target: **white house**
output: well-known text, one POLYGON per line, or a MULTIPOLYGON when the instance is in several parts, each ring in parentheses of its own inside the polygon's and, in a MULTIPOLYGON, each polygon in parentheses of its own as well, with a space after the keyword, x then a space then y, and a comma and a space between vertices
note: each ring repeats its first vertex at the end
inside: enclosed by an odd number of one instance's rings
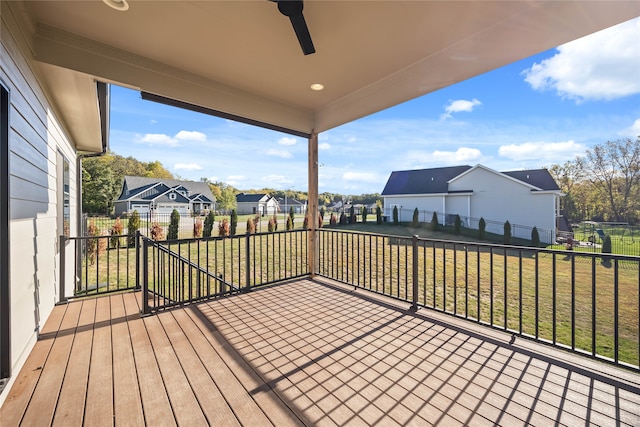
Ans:
MULTIPOLYGON (((546 169, 498 172, 482 165, 435 168, 392 172, 382 193, 384 200, 384 216, 391 216, 394 207, 398 207, 406 216, 407 221, 415 208, 430 215, 419 216, 420 221, 427 222, 431 220, 431 213, 436 211, 440 223, 450 222, 451 215, 458 215, 466 220, 465 226, 476 228, 478 218, 503 223, 507 220, 511 223, 550 231, 551 241, 555 240, 556 220, 559 213, 559 201, 562 194, 558 186, 546 169)), ((494 230, 500 234, 503 230, 494 230)))
POLYGON ((268 194, 263 193, 255 194, 239 193, 241 194, 236 195, 236 201, 237 205, 236 212, 239 214, 249 214, 272 215, 278 212, 279 208, 278 202, 275 198, 268 194))
POLYGON ((216 199, 211 192, 208 184, 204 182, 125 176, 123 182, 122 189, 118 199, 114 201, 114 211, 117 216, 136 210, 141 214, 151 212, 163 214, 170 214, 175 208, 181 215, 198 214, 215 208, 216 199))

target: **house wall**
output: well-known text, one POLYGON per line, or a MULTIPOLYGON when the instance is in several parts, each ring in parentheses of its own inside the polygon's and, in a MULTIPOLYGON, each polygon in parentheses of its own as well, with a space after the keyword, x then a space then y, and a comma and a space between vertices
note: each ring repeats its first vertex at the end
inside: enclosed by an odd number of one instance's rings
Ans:
MULTIPOLYGON (((70 235, 77 235, 76 200, 76 153, 38 81, 37 72, 30 62, 29 49, 18 28, 10 8, 2 5, 0 32, 0 78, 10 93, 9 125, 10 221, 10 259, 11 355, 13 380, 37 338, 39 330, 49 316, 55 303, 59 298, 58 268, 59 256, 57 178, 56 158, 59 151, 69 162, 70 196, 70 235)), ((61 249, 66 250, 67 260, 73 260, 73 244, 61 249)), ((69 275, 66 289, 73 291, 73 275, 69 275)), ((7 392, 0 395, 1 403, 7 392)))
MULTIPOLYGON (((503 223, 508 220, 511 224, 515 224, 547 230, 555 230, 555 195, 550 193, 540 193, 532 192, 529 186, 482 168, 477 168, 450 183, 449 187, 451 191, 473 189, 473 196, 471 196, 471 207, 470 216, 477 218, 483 217, 487 220, 499 221, 503 223)), ((530 232, 521 230, 528 235, 513 236, 517 237, 530 238, 530 232)), ((504 229, 500 228, 497 232, 502 233, 504 229)))
POLYGON ((246 214, 253 214, 254 212, 254 207, 256 211, 257 214, 259 211, 259 203, 247 202, 238 202, 237 205, 236 210, 237 214, 241 215, 246 214))
MULTIPOLYGON (((383 215, 391 218, 393 213, 393 206, 398 204, 398 210, 402 209, 400 221, 410 221, 414 211, 416 207, 421 213, 418 221, 425 222, 430 222, 432 218, 430 213, 427 218, 423 217, 423 211, 428 212, 434 212, 442 213, 445 207, 442 194, 434 195, 413 195, 391 196, 384 196, 383 200, 383 215)), ((444 219, 439 217, 439 221, 443 223, 444 219)))

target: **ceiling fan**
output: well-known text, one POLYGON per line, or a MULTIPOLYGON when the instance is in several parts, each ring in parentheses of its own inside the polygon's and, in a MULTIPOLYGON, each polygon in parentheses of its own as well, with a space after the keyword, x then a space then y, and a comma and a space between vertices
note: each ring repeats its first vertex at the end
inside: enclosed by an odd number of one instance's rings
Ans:
POLYGON ((270 0, 277 3, 278 10, 285 16, 289 17, 303 52, 305 56, 316 52, 304 17, 302 12, 303 10, 303 0, 270 0))

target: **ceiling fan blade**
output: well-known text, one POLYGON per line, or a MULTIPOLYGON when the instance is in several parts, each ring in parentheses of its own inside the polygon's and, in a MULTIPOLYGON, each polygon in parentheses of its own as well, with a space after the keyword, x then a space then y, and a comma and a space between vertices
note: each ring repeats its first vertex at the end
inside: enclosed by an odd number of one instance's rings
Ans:
POLYGON ((316 52, 304 17, 301 12, 299 15, 293 15, 289 17, 299 42, 305 56, 316 52))

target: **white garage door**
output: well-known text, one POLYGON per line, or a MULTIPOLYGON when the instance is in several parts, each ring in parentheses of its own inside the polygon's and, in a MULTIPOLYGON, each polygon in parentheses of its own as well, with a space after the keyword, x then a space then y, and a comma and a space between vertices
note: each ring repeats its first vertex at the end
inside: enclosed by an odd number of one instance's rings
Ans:
POLYGON ((187 206, 183 205, 159 204, 156 209, 156 213, 167 214, 171 214, 174 209, 175 209, 182 215, 187 215, 188 213, 187 206))
POLYGON ((145 204, 132 204, 131 207, 131 211, 138 211, 139 214, 145 213, 145 214, 149 212, 149 206, 145 204))

